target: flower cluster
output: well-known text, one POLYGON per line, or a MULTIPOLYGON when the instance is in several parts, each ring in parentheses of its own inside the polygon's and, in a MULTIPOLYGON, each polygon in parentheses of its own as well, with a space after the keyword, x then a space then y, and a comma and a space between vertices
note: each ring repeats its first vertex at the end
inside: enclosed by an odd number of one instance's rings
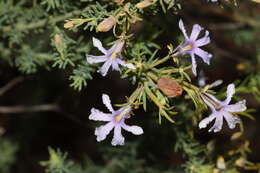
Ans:
MULTIPOLYGON (((132 111, 131 101, 124 106, 117 110, 114 110, 108 95, 103 94, 102 98, 104 104, 111 113, 104 113, 94 108, 91 109, 91 113, 89 119, 91 120, 108 122, 105 124, 95 129, 96 140, 99 142, 105 139, 112 129, 114 129, 114 135, 111 143, 113 146, 120 145, 124 145, 125 140, 121 133, 122 129, 137 135, 143 134, 143 128, 136 126, 129 126, 125 124, 125 120, 129 118, 132 111)), ((210 131, 219 132, 222 128, 224 119, 227 121, 229 128, 233 129, 240 120, 233 113, 246 111, 245 100, 239 102, 235 104, 230 104, 231 98, 235 92, 235 88, 234 84, 229 84, 227 90, 227 97, 225 101, 220 101, 212 95, 204 91, 200 93, 202 99, 212 112, 210 116, 202 120, 199 124, 199 128, 205 128, 209 123, 215 119, 215 124, 208 130, 210 131)), ((200 57, 204 63, 210 65, 210 61, 213 55, 200 48, 210 43, 209 31, 205 30, 205 35, 199 38, 200 33, 204 30, 199 24, 194 24, 190 35, 188 35, 185 28, 182 20, 179 21, 179 27, 183 34, 185 39, 173 52, 176 53, 172 56, 183 56, 188 55, 191 57, 192 71, 195 76, 197 75, 197 67, 196 56, 200 57)), ((103 63, 102 67, 98 70, 104 77, 112 65, 112 69, 121 72, 119 65, 134 70, 137 68, 131 63, 127 63, 122 60, 122 52, 126 41, 122 39, 117 40, 111 48, 107 50, 103 47, 101 41, 93 37, 93 45, 99 49, 104 55, 99 56, 87 55, 87 62, 91 64, 96 63, 103 63)), ((157 86, 168 98, 173 98, 182 94, 183 88, 175 80, 165 77, 158 77, 157 86)), ((218 80, 209 86, 206 85, 204 73, 202 72, 198 78, 199 87, 213 87, 220 84, 218 80)))

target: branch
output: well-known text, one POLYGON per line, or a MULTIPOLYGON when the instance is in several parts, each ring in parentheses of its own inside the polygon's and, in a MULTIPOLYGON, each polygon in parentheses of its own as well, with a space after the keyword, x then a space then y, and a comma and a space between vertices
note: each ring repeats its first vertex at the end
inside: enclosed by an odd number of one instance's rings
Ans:
POLYGON ((6 92, 12 88, 17 84, 23 81, 25 79, 21 76, 17 77, 8 82, 6 85, 1 88, 0 89, 0 96, 2 96, 6 92))
POLYGON ((0 106, 0 112, 1 114, 8 113, 16 113, 33 112, 50 111, 54 111, 59 112, 59 107, 57 105, 53 104, 41 104, 43 105, 26 106, 22 105, 14 106, 0 106))
POLYGON ((58 105, 56 104, 43 104, 39 105, 27 106, 22 105, 14 106, 0 106, 0 114, 10 114, 27 113, 37 112, 52 111, 58 113, 76 123, 84 127, 86 127, 86 125, 72 115, 66 112, 62 111, 58 105))
POLYGON ((53 18, 49 18, 40 20, 37 22, 29 23, 19 23, 13 26, 8 26, 1 29, 0 30, 0 31, 5 32, 10 32, 8 31, 15 30, 20 31, 34 29, 42 27, 47 25, 48 24, 54 24, 58 22, 63 21, 76 15, 78 15, 82 13, 82 10, 76 10, 74 11, 73 11, 64 15, 57 16, 53 18))

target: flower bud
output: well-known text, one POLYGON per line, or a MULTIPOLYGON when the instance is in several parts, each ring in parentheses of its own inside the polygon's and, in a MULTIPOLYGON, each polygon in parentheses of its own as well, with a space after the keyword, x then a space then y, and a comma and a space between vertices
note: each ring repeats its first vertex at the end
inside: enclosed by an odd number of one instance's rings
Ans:
POLYGON ((231 140, 235 140, 241 137, 243 134, 242 132, 237 132, 235 133, 231 136, 231 140))
POLYGON ((116 24, 117 20, 114 16, 111 16, 105 19, 100 23, 99 24, 97 27, 97 31, 102 32, 106 32, 108 31, 116 24))
POLYGON ((181 95, 183 91, 182 87, 174 80, 170 78, 166 77, 163 77, 159 79, 157 83, 158 88, 166 95, 171 98, 173 98, 181 95))
POLYGON ((57 49, 60 50, 62 47, 62 36, 59 34, 55 34, 54 38, 54 42, 57 49))
POLYGON ((235 161, 235 165, 239 167, 244 167, 246 165, 247 161, 242 157, 241 157, 235 161))
POLYGON ((153 3, 152 0, 144 0, 136 4, 136 7, 140 9, 145 8, 149 6, 153 3))
POLYGON ((67 21, 64 25, 65 30, 66 29, 69 29, 73 27, 75 23, 73 22, 75 21, 67 21))
POLYGON ((123 4, 124 0, 113 0, 114 2, 120 5, 123 4))
POLYGON ((219 156, 217 160, 217 164, 216 164, 218 169, 222 169, 220 170, 226 169, 226 166, 224 158, 221 156, 219 156))

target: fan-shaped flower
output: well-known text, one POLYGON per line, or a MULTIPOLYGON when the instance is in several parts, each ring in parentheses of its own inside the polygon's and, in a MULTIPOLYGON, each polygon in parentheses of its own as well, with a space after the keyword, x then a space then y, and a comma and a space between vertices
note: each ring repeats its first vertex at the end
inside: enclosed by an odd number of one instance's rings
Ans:
POLYGON ((106 76, 107 72, 112 65, 112 69, 117 71, 121 71, 119 67, 119 65, 121 65, 131 69, 135 69, 134 65, 130 63, 127 63, 121 59, 121 53, 125 42, 122 40, 117 40, 113 46, 108 50, 107 50, 103 47, 101 41, 93 37, 93 45, 99 49, 104 55, 100 56, 86 55, 87 58, 87 62, 91 64, 94 63, 99 63, 104 62, 103 66, 101 67, 99 71, 102 75, 102 76, 106 76))
POLYGON ((215 119, 215 123, 214 124, 209 130, 209 132, 214 131, 214 132, 218 132, 222 129, 223 121, 223 117, 227 122, 230 129, 231 129, 235 128, 236 124, 240 122, 240 120, 232 114, 232 113, 245 111, 246 109, 245 100, 238 102, 234 104, 229 104, 233 95, 235 92, 235 88, 234 84, 229 84, 227 88, 227 97, 224 101, 220 101, 212 95, 207 93, 202 94, 202 98, 207 105, 208 105, 212 112, 212 114, 204 119, 199 123, 199 128, 205 128, 209 123, 215 119))
POLYGON ((121 133, 122 128, 127 131, 132 133, 136 135, 140 135, 143 134, 143 130, 141 127, 137 126, 130 126, 125 124, 125 119, 129 118, 132 110, 131 106, 129 105, 123 107, 118 110, 114 110, 112 106, 111 107, 111 102, 109 96, 103 93, 102 98, 103 102, 108 109, 111 113, 104 113, 94 108, 91 109, 91 113, 89 117, 90 120, 101 121, 109 122, 95 129, 96 140, 99 142, 105 139, 112 129, 114 128, 114 135, 111 143, 113 146, 120 145, 124 145, 124 140, 125 140, 121 133))
POLYGON ((179 27, 181 30, 185 38, 185 40, 181 45, 177 47, 177 50, 181 56, 189 54, 191 56, 192 64, 192 71, 196 77, 197 73, 196 71, 197 65, 195 55, 197 55, 202 58, 203 61, 209 65, 210 63, 210 59, 212 58, 212 54, 209 53, 201 49, 200 47, 206 45, 210 43, 209 33, 206 29, 205 34, 202 38, 198 39, 197 39, 200 33, 203 29, 200 25, 197 24, 193 25, 193 28, 190 36, 187 35, 187 34, 183 23, 181 19, 179 22, 179 27))

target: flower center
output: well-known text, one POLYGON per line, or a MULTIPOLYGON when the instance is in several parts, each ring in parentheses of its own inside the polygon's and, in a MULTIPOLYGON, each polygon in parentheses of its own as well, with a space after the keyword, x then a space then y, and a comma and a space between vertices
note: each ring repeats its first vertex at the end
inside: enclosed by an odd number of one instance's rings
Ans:
POLYGON ((114 51, 110 57, 112 59, 114 59, 119 55, 118 52, 114 51))
POLYGON ((124 41, 120 40, 115 43, 116 45, 114 50, 110 57, 110 58, 114 59, 118 57, 120 54, 124 45, 124 41))
POLYGON ((190 43, 181 48, 181 50, 182 52, 187 51, 189 51, 193 49, 193 45, 190 41, 190 43))
POLYGON ((114 119, 117 123, 121 121, 123 117, 123 115, 124 114, 121 113, 117 114, 114 118, 114 119))
POLYGON ((119 109, 118 113, 114 116, 115 123, 116 121, 118 123, 119 122, 124 118, 128 118, 127 115, 128 117, 132 109, 130 105, 126 105, 128 106, 125 106, 119 109))

